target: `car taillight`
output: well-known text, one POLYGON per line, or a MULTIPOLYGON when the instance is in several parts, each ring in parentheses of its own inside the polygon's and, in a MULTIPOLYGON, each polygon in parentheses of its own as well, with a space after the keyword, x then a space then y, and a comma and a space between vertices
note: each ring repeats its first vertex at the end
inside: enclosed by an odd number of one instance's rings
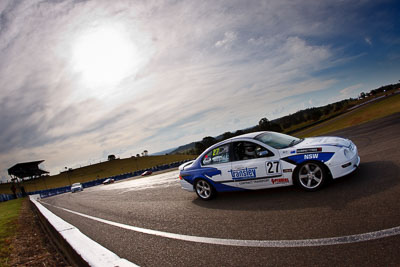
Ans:
POLYGON ((180 175, 179 174, 179 179, 182 180, 183 180, 182 176, 180 175))

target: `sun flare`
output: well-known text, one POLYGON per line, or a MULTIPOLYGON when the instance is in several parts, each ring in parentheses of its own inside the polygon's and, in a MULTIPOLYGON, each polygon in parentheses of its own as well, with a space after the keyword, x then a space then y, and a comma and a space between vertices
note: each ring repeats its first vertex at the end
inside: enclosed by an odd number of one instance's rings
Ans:
POLYGON ((135 73, 138 64, 134 63, 139 61, 139 55, 135 45, 127 36, 124 32, 116 28, 108 27, 102 27, 83 33, 75 42, 73 49, 73 62, 74 70, 79 73, 87 86, 109 85, 118 83, 124 78, 135 73))

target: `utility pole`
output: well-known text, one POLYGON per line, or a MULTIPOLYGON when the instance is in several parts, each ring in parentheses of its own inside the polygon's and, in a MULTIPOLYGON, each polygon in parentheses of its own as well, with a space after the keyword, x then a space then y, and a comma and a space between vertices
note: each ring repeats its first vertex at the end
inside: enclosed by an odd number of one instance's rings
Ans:
POLYGON ((69 175, 69 171, 67 167, 65 167, 66 171, 67 177, 69 181, 70 187, 72 185, 69 175))

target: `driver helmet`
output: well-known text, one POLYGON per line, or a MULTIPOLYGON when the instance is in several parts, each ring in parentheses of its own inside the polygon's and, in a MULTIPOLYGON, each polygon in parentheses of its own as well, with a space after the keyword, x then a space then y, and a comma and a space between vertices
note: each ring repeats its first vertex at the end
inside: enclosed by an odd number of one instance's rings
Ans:
POLYGON ((252 157, 256 156, 256 154, 255 147, 253 145, 249 144, 245 144, 244 147, 244 153, 246 156, 250 156, 252 157))

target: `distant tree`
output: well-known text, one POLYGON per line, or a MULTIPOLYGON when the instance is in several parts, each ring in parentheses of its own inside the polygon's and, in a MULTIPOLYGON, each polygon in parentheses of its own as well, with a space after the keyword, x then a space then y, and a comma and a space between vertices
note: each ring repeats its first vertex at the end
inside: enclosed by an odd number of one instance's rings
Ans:
POLYGON ((117 159, 116 158, 116 156, 114 155, 108 155, 108 159, 109 161, 117 159))
POLYGON ((271 125, 270 121, 266 118, 265 117, 261 119, 260 120, 258 124, 259 128, 259 130, 265 131, 269 130, 271 125))
POLYGON ((278 132, 282 132, 283 130, 280 124, 275 123, 271 123, 270 130, 271 131, 278 132))
POLYGON ((230 132, 226 132, 222 135, 222 139, 225 140, 233 137, 234 135, 234 134, 230 132))
POLYGON ((195 154, 201 154, 206 148, 203 144, 202 142, 196 142, 195 145, 195 149, 194 147, 195 151, 195 154))
POLYGON ((212 145, 216 143, 217 141, 214 137, 206 136, 208 137, 204 137, 202 141, 202 145, 203 144, 205 148, 207 148, 212 145))
POLYGON ((239 130, 235 132, 234 135, 234 136, 238 136, 243 134, 246 133, 242 130, 239 130))
POLYGON ((319 110, 321 109, 317 109, 317 108, 313 110, 311 114, 311 119, 314 121, 318 121, 321 117, 322 116, 322 112, 319 110))
POLYGON ((330 114, 333 110, 333 108, 331 104, 328 105, 323 108, 323 114, 326 115, 330 114))
POLYGON ((255 130, 262 131, 269 131, 282 132, 282 126, 279 124, 278 123, 269 121, 267 118, 261 118, 258 125, 255 130))
POLYGON ((288 121, 283 122, 282 125, 283 128, 286 129, 290 128, 292 124, 291 125, 290 121, 286 120, 288 121))
POLYGON ((136 154, 136 157, 140 157, 140 154, 136 154))
POLYGON ((336 105, 335 106, 334 111, 336 112, 340 111, 343 107, 343 103, 342 102, 338 102, 334 104, 336 105))

